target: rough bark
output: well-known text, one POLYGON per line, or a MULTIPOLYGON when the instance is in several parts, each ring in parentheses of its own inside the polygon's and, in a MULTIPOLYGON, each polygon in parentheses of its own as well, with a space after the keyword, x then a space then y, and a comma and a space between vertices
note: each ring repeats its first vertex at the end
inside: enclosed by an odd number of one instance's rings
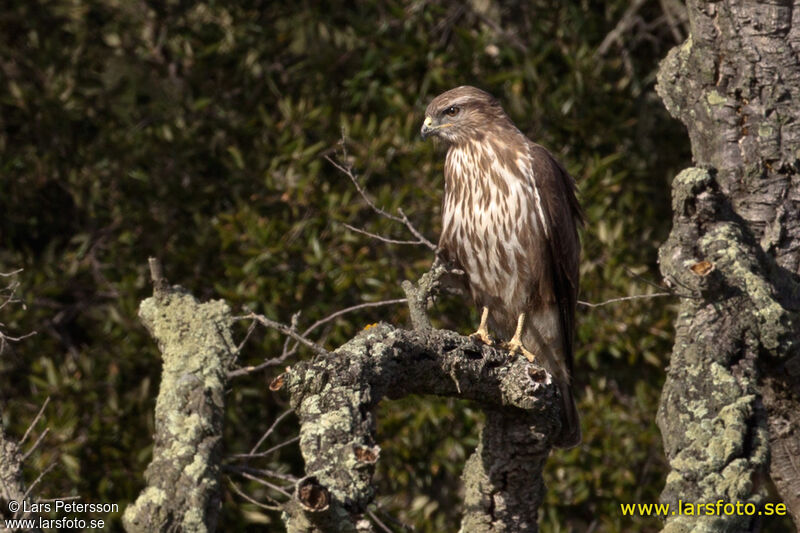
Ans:
MULTIPOLYGON (((741 0, 709 2, 689 1, 690 35, 685 43, 671 51, 660 67, 657 89, 671 114, 687 126, 697 167, 684 170, 673 182, 673 230, 660 251, 661 270, 667 282, 683 294, 676 326, 676 340, 657 418, 671 469, 661 500, 677 508, 679 502, 752 502, 759 510, 766 497, 769 476, 797 522, 800 517, 800 353, 798 346, 798 310, 800 306, 800 180, 798 174, 800 131, 800 4, 787 1, 763 3, 741 0)), ((760 529, 759 516, 678 516, 669 516, 664 531, 752 531, 760 529)))
POLYGON ((548 437, 551 433, 542 433, 541 422, 516 410, 486 408, 486 424, 482 431, 477 449, 466 462, 463 477, 465 486, 464 511, 461 532, 472 532, 537 531, 538 508, 545 495, 545 487, 541 474, 551 446, 548 437))
POLYGON ((145 473, 146 486, 134 504, 127 508, 122 518, 128 532, 176 531, 203 532, 215 530, 220 503, 219 473, 226 373, 233 360, 235 348, 230 331, 231 317, 228 305, 221 301, 200 303, 178 287, 167 288, 164 280, 154 272, 156 294, 140 304, 139 316, 158 343, 163 357, 162 380, 156 405, 155 418, 156 431, 153 458, 145 473))
MULTIPOLYGON (((21 505, 24 501, 29 508, 34 501, 25 486, 23 478, 23 467, 22 456, 18 443, 8 436, 0 424, 0 504, 5 518, 15 518, 22 519, 35 517, 36 515, 20 509, 16 512, 6 514, 9 508, 9 502, 14 501, 21 505)), ((0 524, 0 532, 12 531, 6 527, 4 519, 0 524)), ((32 532, 40 532, 40 528, 33 528, 32 532)))
POLYGON ((329 356, 296 365, 288 374, 287 382, 293 406, 301 422, 300 445, 305 461, 307 477, 299 483, 293 499, 287 506, 284 518, 289 532, 329 532, 372 531, 370 524, 361 518, 374 495, 371 480, 380 449, 375 440, 372 410, 382 398, 398 398, 412 394, 431 394, 471 399, 488 411, 479 446, 464 470, 466 494, 462 530, 473 533, 506 531, 525 532, 537 531, 537 510, 543 496, 542 467, 560 427, 558 391, 549 374, 522 358, 509 358, 507 352, 479 344, 454 332, 425 328, 407 332, 382 323, 361 333, 329 356))

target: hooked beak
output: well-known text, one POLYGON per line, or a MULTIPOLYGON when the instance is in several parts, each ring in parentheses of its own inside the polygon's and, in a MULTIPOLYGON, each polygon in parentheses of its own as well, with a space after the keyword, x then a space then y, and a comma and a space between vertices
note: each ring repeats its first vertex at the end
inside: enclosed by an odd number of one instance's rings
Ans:
POLYGON ((420 131, 422 139, 424 140, 432 134, 437 128, 433 125, 433 121, 430 116, 426 116, 420 131))

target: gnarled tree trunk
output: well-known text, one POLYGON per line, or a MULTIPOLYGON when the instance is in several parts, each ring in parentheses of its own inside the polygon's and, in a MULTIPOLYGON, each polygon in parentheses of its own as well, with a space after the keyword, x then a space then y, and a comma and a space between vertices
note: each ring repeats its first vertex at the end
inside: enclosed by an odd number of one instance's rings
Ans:
POLYGON ((770 477, 797 524, 800 517, 800 345, 798 336, 800 229, 800 2, 782 1, 764 3, 742 0, 712 2, 688 1, 691 33, 686 42, 669 53, 658 73, 658 91, 671 114, 682 121, 689 131, 696 167, 682 171, 673 183, 673 230, 660 252, 662 274, 683 295, 676 327, 676 340, 657 418, 671 470, 661 499, 677 510, 679 500, 692 503, 753 503, 754 516, 669 516, 664 531, 712 530, 758 531, 770 477))

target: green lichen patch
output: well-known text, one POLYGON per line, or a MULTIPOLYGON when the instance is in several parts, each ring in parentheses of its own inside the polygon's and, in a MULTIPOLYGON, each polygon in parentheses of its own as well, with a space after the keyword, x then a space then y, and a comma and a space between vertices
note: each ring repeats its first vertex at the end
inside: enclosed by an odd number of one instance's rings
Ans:
POLYGON ((716 90, 711 90, 706 96, 708 103, 713 106, 724 105, 727 101, 727 97, 718 93, 716 90))
POLYGON ((774 296, 771 286, 766 279, 749 247, 743 243, 744 238, 740 230, 731 223, 719 225, 702 237, 699 244, 733 287, 737 287, 746 294, 751 305, 750 311, 763 346, 769 351, 777 351, 792 330, 792 317, 781 305, 774 296))

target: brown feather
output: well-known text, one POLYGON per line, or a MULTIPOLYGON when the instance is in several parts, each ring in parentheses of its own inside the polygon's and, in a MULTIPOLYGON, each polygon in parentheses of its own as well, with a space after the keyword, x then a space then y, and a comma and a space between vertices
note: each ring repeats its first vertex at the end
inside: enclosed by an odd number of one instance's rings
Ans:
POLYGON ((573 365, 575 318, 579 279, 580 244, 577 227, 582 224, 583 216, 577 199, 575 182, 559 162, 543 147, 531 141, 518 130, 494 98, 481 90, 466 86, 454 89, 436 97, 427 108, 423 134, 434 134, 449 144, 445 165, 445 190, 442 233, 439 244, 442 254, 465 272, 468 287, 476 304, 489 307, 489 325, 507 340, 513 335, 519 314, 525 312, 528 316, 522 340, 525 347, 534 353, 559 383, 563 398, 564 424, 556 444, 569 447, 580 442, 580 429, 570 384, 573 365))

